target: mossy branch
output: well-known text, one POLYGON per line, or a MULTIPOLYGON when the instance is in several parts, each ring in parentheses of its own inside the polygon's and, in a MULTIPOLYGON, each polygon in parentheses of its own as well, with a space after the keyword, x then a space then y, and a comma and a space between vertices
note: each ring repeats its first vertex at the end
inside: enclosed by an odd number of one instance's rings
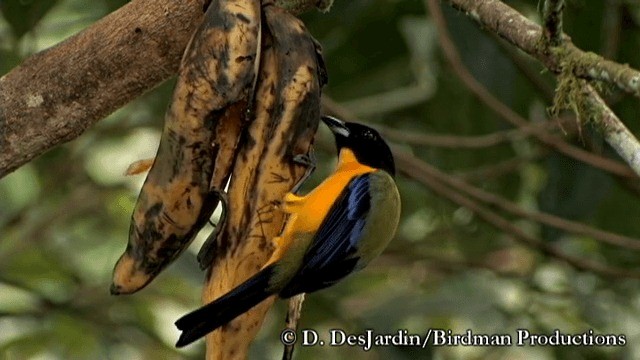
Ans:
POLYGON ((540 61, 552 72, 559 73, 563 70, 563 61, 571 61, 574 65, 572 69, 574 75, 585 80, 598 80, 615 85, 622 90, 640 98, 640 71, 632 68, 627 65, 608 60, 596 54, 583 51, 575 46, 565 34, 561 48, 564 56, 558 56, 557 52, 551 51, 545 42, 539 40, 544 38, 542 28, 499 0, 449 0, 450 4, 455 8, 464 12, 487 30, 498 35, 513 45, 540 61))
POLYGON ((557 17, 561 15, 562 1, 546 1, 544 10, 545 18, 545 30, 499 0, 449 0, 453 7, 463 11, 486 29, 496 34, 540 61, 551 71, 557 74, 559 82, 552 112, 567 109, 574 111, 580 121, 590 120, 603 134, 604 138, 617 152, 624 161, 629 164, 636 174, 640 175, 640 144, 626 127, 608 107, 592 86, 587 81, 598 81, 615 85, 621 89, 636 96, 640 96, 640 72, 625 65, 607 60, 596 54, 583 51, 572 44, 570 38, 561 35, 561 23, 557 17), (556 17, 555 21, 548 17, 556 17))
POLYGON ((605 140, 629 165, 637 174, 640 174, 640 143, 637 139, 619 119, 616 115, 606 104, 595 89, 583 80, 579 80, 581 92, 580 100, 576 102, 579 110, 583 117, 583 121, 590 121, 603 135, 605 140))

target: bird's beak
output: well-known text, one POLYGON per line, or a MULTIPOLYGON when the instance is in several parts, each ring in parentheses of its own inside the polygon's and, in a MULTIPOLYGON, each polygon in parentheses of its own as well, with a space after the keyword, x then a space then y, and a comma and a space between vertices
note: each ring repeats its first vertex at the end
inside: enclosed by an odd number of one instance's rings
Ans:
POLYGON ((320 118, 329 128, 334 134, 343 136, 344 137, 349 137, 350 133, 349 129, 346 127, 345 122, 334 117, 325 115, 320 118))

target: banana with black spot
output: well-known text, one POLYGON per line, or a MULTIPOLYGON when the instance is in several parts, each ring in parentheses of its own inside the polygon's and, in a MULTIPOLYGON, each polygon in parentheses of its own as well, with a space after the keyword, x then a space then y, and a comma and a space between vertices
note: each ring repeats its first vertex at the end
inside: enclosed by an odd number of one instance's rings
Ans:
POLYGON ((115 266, 111 294, 128 294, 139 290, 151 281, 186 248, 210 216, 217 203, 215 193, 210 190, 212 186, 224 184, 229 175, 235 150, 242 127, 246 125, 246 110, 253 94, 259 63, 261 17, 260 2, 253 0, 216 0, 209 5, 203 22, 196 32, 185 50, 171 104, 166 114, 164 129, 156 157, 143 186, 133 213, 127 248, 115 266))
MULTIPOLYGON (((209 267, 209 279, 202 298, 206 302, 211 301, 258 272, 269 258, 274 248, 272 241, 280 232, 286 216, 277 205, 305 173, 306 168, 294 162, 296 155, 308 153, 319 122, 321 88, 327 80, 320 49, 301 21, 280 8, 270 5, 264 5, 263 45, 260 72, 254 109, 255 119, 244 134, 228 192, 229 204, 227 220, 218 234, 208 239, 199 256, 202 268, 209 267)), ((242 319, 209 336, 207 349, 209 358, 242 358, 247 350, 247 338, 252 338, 258 330, 270 303, 266 301, 244 315, 242 319)))
MULTIPOLYGON (((263 30, 263 45, 256 99, 253 112, 255 119, 243 135, 244 148, 240 149, 230 186, 230 202, 234 204, 245 203, 245 207, 235 206, 225 215, 237 229, 230 229, 233 233, 240 232, 236 239, 243 239, 247 232, 254 232, 252 236, 264 242, 277 234, 261 234, 264 217, 270 218, 273 204, 283 197, 303 172, 292 160, 296 155, 308 153, 318 125, 321 87, 328 81, 319 43, 310 35, 302 22, 277 6, 264 5, 267 29, 263 30), (284 138, 274 139, 272 134, 286 134, 284 138)), ((198 256, 201 268, 208 268, 216 257, 225 256, 225 249, 230 246, 234 248, 238 244, 216 243, 219 228, 206 242, 198 256)), ((280 215, 276 222, 283 222, 280 215)))

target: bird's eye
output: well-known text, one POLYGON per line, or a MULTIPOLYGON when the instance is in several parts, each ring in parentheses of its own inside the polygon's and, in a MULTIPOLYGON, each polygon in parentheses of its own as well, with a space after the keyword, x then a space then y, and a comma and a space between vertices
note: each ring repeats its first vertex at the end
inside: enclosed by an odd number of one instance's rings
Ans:
POLYGON ((366 139, 371 140, 375 139, 375 135, 370 131, 365 131, 363 135, 366 139))

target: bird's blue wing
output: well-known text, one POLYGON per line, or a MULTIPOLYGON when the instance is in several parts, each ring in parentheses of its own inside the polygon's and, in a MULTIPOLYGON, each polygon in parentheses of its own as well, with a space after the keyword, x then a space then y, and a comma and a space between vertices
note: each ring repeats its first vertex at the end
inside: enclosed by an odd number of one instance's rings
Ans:
POLYGON ((370 174, 363 174, 353 178, 338 197, 332 206, 313 239, 311 244, 304 256, 302 266, 293 278, 280 293, 280 297, 289 297, 304 292, 312 292, 330 286, 352 272, 358 260, 356 252, 371 204, 370 197, 370 174))

